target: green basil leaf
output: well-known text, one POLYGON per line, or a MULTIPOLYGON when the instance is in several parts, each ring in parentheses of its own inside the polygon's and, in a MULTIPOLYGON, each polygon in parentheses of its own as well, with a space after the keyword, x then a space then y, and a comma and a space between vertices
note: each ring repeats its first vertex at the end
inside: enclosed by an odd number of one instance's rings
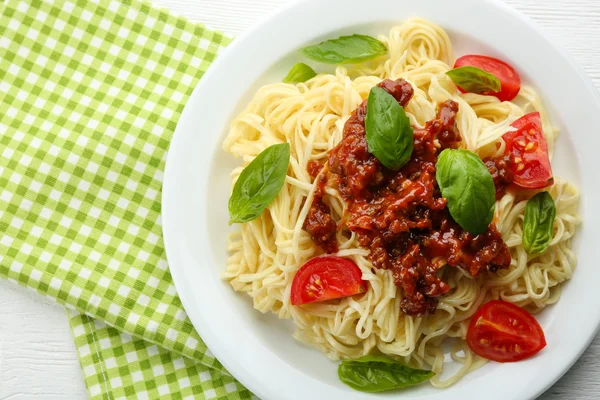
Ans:
POLYGON ((398 170, 409 161, 411 155, 413 150, 413 129, 410 124, 410 120, 406 115, 402 106, 399 105, 395 98, 383 89, 376 86, 371 89, 368 99, 365 119, 366 139, 369 151, 385 166, 393 170, 398 170))
POLYGON ((316 76, 317 74, 311 67, 303 63, 296 63, 290 70, 287 75, 283 80, 284 83, 293 83, 304 82, 316 76))
POLYGON ((420 383, 430 378, 436 374, 431 371, 416 369, 404 365, 384 356, 373 356, 369 355, 355 360, 344 360, 338 367, 338 375, 341 381, 352 388, 358 391, 372 393, 409 387, 420 383))
POLYGON ((541 253, 545 251, 552 239, 553 233, 553 225, 556 214, 556 209, 554 201, 548 192, 540 192, 533 196, 528 202, 526 206, 523 225, 522 241, 526 252, 530 254, 541 253))
POLYGON ((495 206, 495 188, 492 176, 482 161, 476 154, 464 149, 446 149, 440 154, 437 164, 436 178, 443 197, 447 199, 447 205, 452 217, 462 228, 475 235, 481 234, 487 229, 493 218, 495 206))
POLYGON ((283 186, 288 168, 290 156, 290 147, 288 143, 272 145, 263 151, 249 164, 244 168, 234 186, 229 202, 230 224, 248 222, 258 217, 275 198, 283 186))
POLYGON ((387 54, 387 47, 382 42, 370 36, 357 34, 349 36, 342 36, 337 39, 327 40, 317 44, 305 47, 301 49, 302 54, 311 59, 322 63, 333 64, 351 64, 363 62, 387 54))
POLYGON ((452 80, 455 84, 465 91, 473 93, 482 93, 497 92, 501 91, 501 83, 497 77, 479 68, 471 66, 465 66, 461 67, 455 68, 446 73, 452 80))

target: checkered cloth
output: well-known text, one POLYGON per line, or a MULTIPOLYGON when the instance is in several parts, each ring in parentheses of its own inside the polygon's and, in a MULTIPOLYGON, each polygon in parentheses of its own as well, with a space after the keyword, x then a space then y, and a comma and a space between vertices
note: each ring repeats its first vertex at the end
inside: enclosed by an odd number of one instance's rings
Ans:
POLYGON ((166 398, 171 399, 228 399, 235 400, 252 398, 256 399, 233 378, 216 370, 173 352, 122 332, 88 316, 70 311, 71 316, 70 321, 90 398, 117 399, 123 398, 150 399, 166 398))
POLYGON ((169 140, 189 95, 220 49, 231 41, 228 37, 138 0, 5 0, 0 2, 0 275, 36 291, 72 308, 71 323, 91 399, 144 398, 210 398, 249 399, 252 395, 227 375, 196 333, 181 304, 168 271, 161 234, 160 195, 169 140))

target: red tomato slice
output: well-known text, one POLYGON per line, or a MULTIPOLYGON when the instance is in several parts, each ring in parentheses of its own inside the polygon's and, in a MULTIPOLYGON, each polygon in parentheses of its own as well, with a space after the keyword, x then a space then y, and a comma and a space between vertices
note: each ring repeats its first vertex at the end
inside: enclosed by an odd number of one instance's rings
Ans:
POLYGON ((510 362, 519 361, 530 357, 537 353, 546 346, 546 342, 543 330, 534 317, 526 311, 511 303, 500 300, 493 300, 483 305, 475 314, 470 324, 467 334, 467 343, 471 350, 480 356, 493 361, 502 362, 510 362))
POLYGON ((367 290, 367 282, 362 280, 362 272, 353 262, 343 258, 334 256, 320 256, 310 260, 301 267, 296 274, 292 283, 291 292, 291 301, 293 305, 297 305, 310 303, 345 297, 364 292, 367 290))
POLYGON ((502 136, 506 144, 506 152, 512 154, 514 158, 513 168, 514 182, 521 187, 535 189, 543 188, 551 185, 554 183, 551 166, 548 153, 548 146, 543 133, 541 118, 539 112, 536 112, 525 115, 510 125, 518 130, 506 133, 502 136))
MULTIPOLYGON (((490 57, 479 55, 466 55, 459 58, 455 63, 454 68, 466 66, 471 66, 479 68, 487 72, 492 74, 498 78, 501 84, 501 92, 495 92, 483 93, 497 97, 500 101, 510 101, 516 97, 520 90, 520 78, 516 71, 509 65, 500 60, 490 57)), ((460 87, 459 89, 464 92, 460 87)))

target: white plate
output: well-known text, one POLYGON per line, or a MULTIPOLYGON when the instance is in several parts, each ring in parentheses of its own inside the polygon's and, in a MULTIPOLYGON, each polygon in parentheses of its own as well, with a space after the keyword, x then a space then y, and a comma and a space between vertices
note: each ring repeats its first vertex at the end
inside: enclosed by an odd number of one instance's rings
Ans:
POLYGON ((490 0, 416 1, 386 0, 307 0, 285 7, 236 40, 215 62, 192 94, 179 121, 168 156, 163 193, 164 239, 171 272, 183 304, 195 327, 214 354, 235 377, 264 400, 365 399, 396 397, 427 399, 467 399, 484 394, 487 399, 533 399, 553 384, 578 358, 595 335, 600 321, 598 239, 600 192, 597 175, 600 141, 597 119, 600 114, 600 101, 592 84, 581 72, 531 21, 499 2, 490 0), (295 51, 303 45, 349 33, 386 34, 390 28, 410 16, 420 16, 439 24, 449 32, 457 55, 472 52, 499 56, 517 68, 525 82, 535 85, 542 94, 555 124, 562 128, 553 165, 556 174, 577 182, 582 192, 581 210, 584 221, 575 244, 579 265, 571 281, 566 284, 559 302, 539 315, 549 345, 537 356, 524 362, 509 364, 489 363, 447 390, 437 390, 426 384, 401 393, 371 395, 353 391, 337 381, 336 364, 317 351, 303 346, 292 338, 293 324, 253 310, 249 297, 236 293, 219 278, 226 264, 227 204, 231 169, 240 163, 221 151, 221 143, 231 120, 245 105, 259 85, 280 80, 294 62, 302 60, 295 51))

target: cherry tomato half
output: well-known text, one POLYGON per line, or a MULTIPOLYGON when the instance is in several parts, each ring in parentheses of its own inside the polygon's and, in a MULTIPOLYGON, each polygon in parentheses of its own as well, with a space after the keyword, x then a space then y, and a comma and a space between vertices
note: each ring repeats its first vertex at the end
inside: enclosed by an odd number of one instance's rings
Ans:
POLYGON ((502 362, 510 362, 519 361, 531 357, 546 346, 546 342, 543 330, 534 317, 526 311, 511 303, 500 300, 493 300, 483 305, 475 314, 470 324, 467 334, 467 343, 471 350, 480 356, 493 361, 502 362))
POLYGON ((345 297, 364 292, 367 290, 367 282, 362 280, 362 273, 358 266, 351 261, 337 256, 320 256, 310 260, 301 267, 297 272, 292 283, 291 292, 291 301, 293 305, 297 305, 310 303, 345 297))
POLYGON ((497 97, 500 101, 510 101, 516 97, 520 90, 520 78, 516 71, 511 66, 500 60, 490 57, 479 55, 466 55, 456 60, 454 68, 469 66, 477 67, 497 77, 501 84, 501 91, 497 92, 483 93, 497 97))
POLYGON ((543 188, 551 185, 554 183, 551 166, 548 153, 548 146, 543 133, 541 118, 539 112, 536 112, 525 115, 510 125, 518 130, 506 133, 502 136, 506 144, 506 152, 512 154, 514 158, 513 168, 514 182, 521 187, 535 189, 543 188))

